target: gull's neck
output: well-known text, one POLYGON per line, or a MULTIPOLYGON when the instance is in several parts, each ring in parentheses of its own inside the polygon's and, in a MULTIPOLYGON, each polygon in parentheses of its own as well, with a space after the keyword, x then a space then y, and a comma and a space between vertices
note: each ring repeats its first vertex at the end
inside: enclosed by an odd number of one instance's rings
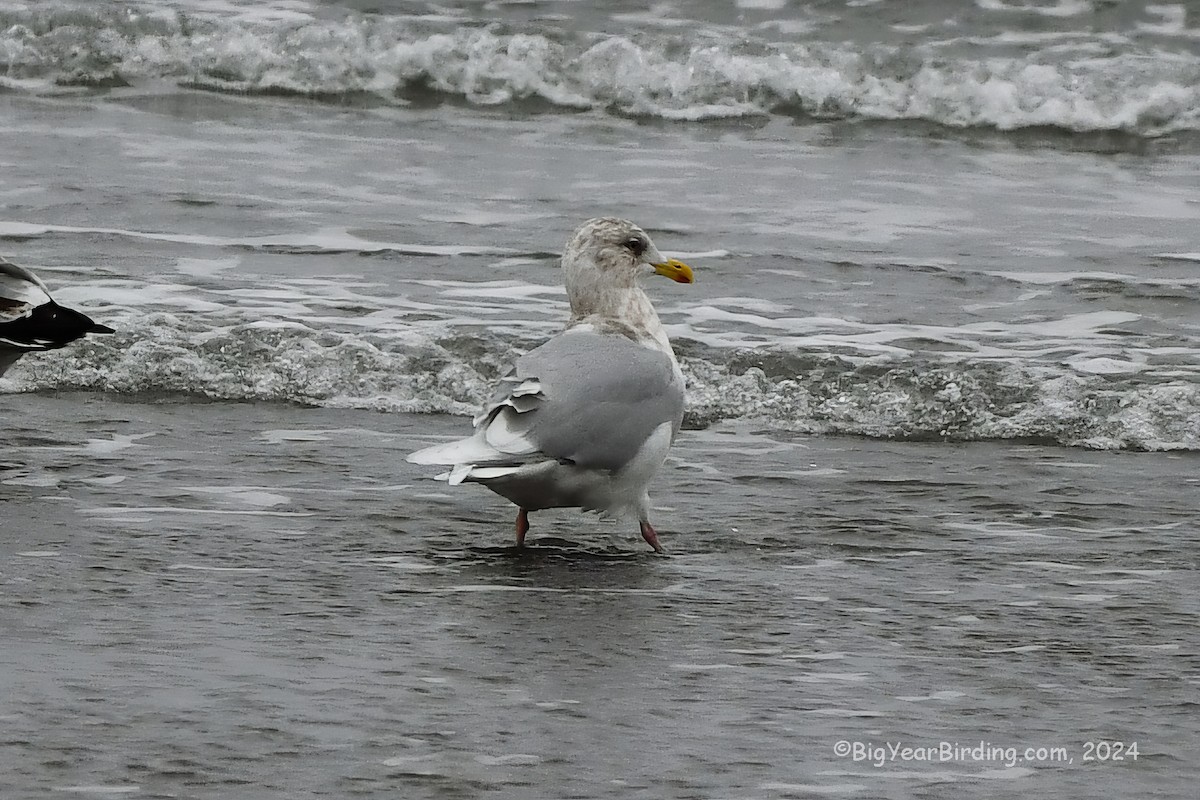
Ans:
POLYGON ((674 360, 674 355, 669 340, 658 316, 648 296, 636 283, 623 285, 603 284, 595 280, 584 285, 568 280, 567 288, 572 313, 567 328, 587 325, 600 332, 622 334, 643 345, 657 349, 667 354, 674 360))

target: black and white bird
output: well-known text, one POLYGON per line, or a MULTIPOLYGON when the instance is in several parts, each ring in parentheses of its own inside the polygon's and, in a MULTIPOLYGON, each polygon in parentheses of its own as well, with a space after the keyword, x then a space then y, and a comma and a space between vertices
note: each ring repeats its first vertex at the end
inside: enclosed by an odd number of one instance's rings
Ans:
POLYGON ((61 348, 90 333, 106 334, 115 332, 112 328, 95 322, 83 313, 58 305, 43 282, 29 270, 0 257, 0 377, 25 353, 61 348))

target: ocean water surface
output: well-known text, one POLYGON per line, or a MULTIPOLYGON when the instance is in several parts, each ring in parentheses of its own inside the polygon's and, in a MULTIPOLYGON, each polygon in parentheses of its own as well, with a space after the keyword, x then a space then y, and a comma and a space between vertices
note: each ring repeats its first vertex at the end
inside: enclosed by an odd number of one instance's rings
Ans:
POLYGON ((0 382, 0 796, 273 797, 1094 797, 1190 797, 1200 670, 1200 476, 1200 21, 1189 5, 1063 0, 586 3, 252 2, 52 3, 0 5, 0 249, 117 335, 22 359, 0 382), (695 286, 648 281, 689 382, 686 428, 651 493, 668 559, 647 552, 635 530, 572 512, 535 514, 527 551, 511 549, 512 507, 478 487, 446 488, 402 456, 467 428, 467 417, 515 357, 559 330, 567 313, 556 257, 576 225, 602 213, 631 217, 698 273, 695 286))

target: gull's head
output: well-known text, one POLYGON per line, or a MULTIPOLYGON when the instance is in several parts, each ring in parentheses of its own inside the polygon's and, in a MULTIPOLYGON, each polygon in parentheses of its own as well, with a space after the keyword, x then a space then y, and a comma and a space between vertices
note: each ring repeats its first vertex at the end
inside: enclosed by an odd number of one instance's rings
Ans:
POLYGON ((664 257, 644 230, 630 221, 616 218, 594 218, 583 224, 568 242, 562 261, 568 282, 590 282, 599 278, 615 285, 632 285, 640 275, 650 273, 662 275, 680 283, 692 283, 694 279, 692 268, 680 261, 664 257))

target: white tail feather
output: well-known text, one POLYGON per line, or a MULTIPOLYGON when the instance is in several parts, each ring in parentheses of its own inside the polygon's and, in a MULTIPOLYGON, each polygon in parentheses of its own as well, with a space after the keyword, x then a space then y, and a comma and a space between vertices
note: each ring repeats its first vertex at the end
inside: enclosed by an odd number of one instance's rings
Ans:
POLYGON ((449 472, 447 480, 449 485, 453 486, 460 484, 472 473, 473 465, 457 465, 449 472))
POLYGON ((470 465, 459 465, 449 471, 440 473, 434 476, 434 480, 445 481, 452 487, 466 481, 478 481, 482 482, 518 473, 522 468, 518 466, 494 467, 478 467, 470 465))
POLYGON ((511 475, 518 472, 521 468, 517 466, 507 466, 503 467, 476 467, 470 468, 467 478, 471 480, 488 480, 511 475))
POLYGON ((458 465, 490 461, 504 455, 487 443, 481 430, 471 437, 425 448, 408 455, 406 460, 411 463, 430 465, 458 465))

